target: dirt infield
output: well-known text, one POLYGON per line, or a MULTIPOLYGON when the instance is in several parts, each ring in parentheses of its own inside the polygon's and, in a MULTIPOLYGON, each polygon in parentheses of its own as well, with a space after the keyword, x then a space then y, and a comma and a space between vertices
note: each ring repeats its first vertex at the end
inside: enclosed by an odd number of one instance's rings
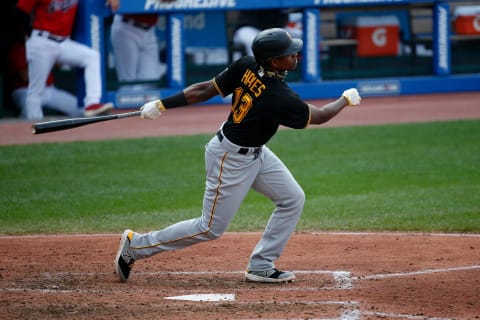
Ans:
POLYGON ((479 319, 480 303, 480 235, 402 234, 346 234, 324 233, 312 234, 300 233, 293 236, 277 266, 297 272, 297 281, 289 284, 260 284, 244 282, 243 273, 250 251, 260 237, 260 233, 227 233, 221 239, 187 248, 181 251, 164 253, 147 260, 137 260, 128 283, 118 283, 114 274, 113 260, 119 240, 119 235, 50 236, 5 237, 0 243, 2 262, 0 282, 0 319, 337 319, 345 320, 368 319, 479 319), (195 295, 206 300, 203 294, 229 295, 229 300, 213 301, 184 301, 174 297, 195 295))
MULTIPOLYGON (((348 320, 371 319, 480 319, 480 235, 391 233, 295 233, 277 264, 280 269, 295 270, 298 279, 294 283, 273 285, 244 282, 243 274, 250 252, 260 237, 260 233, 227 233, 220 239, 175 252, 164 253, 147 260, 136 261, 129 283, 119 283, 115 278, 113 261, 118 245, 119 235, 0 236, 0 319, 280 319, 325 319, 348 320)), ((228 106, 184 107, 168 111, 161 119, 152 122, 135 119, 122 119, 61 132, 34 136, 30 132, 31 123, 20 121, 0 121, 0 145, 109 139, 201 133, 213 133, 228 113, 228 106)), ((364 99, 363 106, 346 110, 326 126, 355 125, 459 119, 480 119, 480 92, 463 94, 412 96, 364 99)), ((315 101, 319 106, 326 101, 315 101)))

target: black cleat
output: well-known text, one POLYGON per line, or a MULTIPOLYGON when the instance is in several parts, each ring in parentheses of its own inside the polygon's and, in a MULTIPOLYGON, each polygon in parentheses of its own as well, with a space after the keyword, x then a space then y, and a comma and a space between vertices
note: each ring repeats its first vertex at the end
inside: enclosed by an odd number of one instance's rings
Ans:
POLYGON ((121 238, 119 247, 115 261, 116 269, 116 273, 121 283, 122 282, 126 282, 129 276, 132 267, 135 261, 130 254, 130 243, 133 236, 133 230, 125 230, 121 238))

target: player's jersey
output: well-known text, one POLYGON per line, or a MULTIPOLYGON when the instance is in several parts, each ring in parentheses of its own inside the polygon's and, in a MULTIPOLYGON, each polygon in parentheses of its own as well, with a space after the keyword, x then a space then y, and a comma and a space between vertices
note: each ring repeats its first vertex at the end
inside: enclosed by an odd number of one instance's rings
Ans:
POLYGON ((213 79, 217 89, 222 96, 226 96, 232 93, 232 108, 228 118, 223 127, 223 133, 229 140, 238 145, 248 147, 256 147, 266 144, 276 132, 280 125, 297 129, 305 128, 309 124, 310 112, 308 105, 294 92, 288 86, 282 79, 266 76, 259 72, 260 68, 253 57, 247 56, 236 61, 213 79))
POLYGON ((159 18, 158 14, 124 14, 122 17, 127 20, 133 20, 146 26, 152 26, 156 25, 159 18))
POLYGON ((78 6, 78 0, 18 0, 17 7, 28 14, 34 13, 33 29, 45 30, 55 35, 63 36, 67 37, 71 35, 74 21, 78 6))

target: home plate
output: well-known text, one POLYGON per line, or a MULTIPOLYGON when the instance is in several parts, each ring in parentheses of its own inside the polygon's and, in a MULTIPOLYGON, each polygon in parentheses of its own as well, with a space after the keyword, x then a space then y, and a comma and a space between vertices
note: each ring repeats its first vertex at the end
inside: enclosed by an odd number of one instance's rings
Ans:
POLYGON ((191 295, 185 295, 179 296, 165 297, 164 299, 176 300, 197 301, 234 301, 235 299, 235 295, 233 294, 193 294, 191 295))

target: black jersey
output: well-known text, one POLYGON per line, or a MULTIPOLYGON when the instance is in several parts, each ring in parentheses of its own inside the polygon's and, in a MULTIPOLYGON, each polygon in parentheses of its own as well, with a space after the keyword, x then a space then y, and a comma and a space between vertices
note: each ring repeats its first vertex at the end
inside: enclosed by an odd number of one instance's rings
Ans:
POLYGON ((247 56, 236 61, 214 78, 215 87, 223 97, 232 94, 232 108, 228 118, 223 127, 223 133, 230 141, 241 146, 250 147, 258 147, 268 142, 278 129, 279 125, 297 129, 305 128, 308 124, 310 119, 310 113, 308 105, 280 78, 265 76, 259 71, 260 67, 252 56, 247 56))

